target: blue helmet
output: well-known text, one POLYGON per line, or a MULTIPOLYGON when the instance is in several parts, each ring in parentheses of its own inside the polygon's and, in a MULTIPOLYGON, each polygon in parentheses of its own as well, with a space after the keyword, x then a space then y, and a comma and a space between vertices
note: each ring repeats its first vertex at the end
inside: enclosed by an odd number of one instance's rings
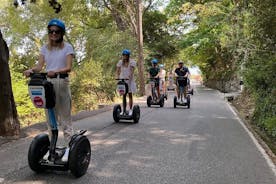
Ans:
POLYGON ((55 18, 51 20, 50 21, 48 24, 48 28, 51 26, 56 26, 60 28, 65 32, 65 26, 64 22, 58 19, 55 19, 55 18))
POLYGON ((153 63, 151 64, 157 64, 158 62, 158 60, 154 58, 151 62, 153 63))
POLYGON ((130 55, 131 54, 130 50, 126 49, 125 48, 122 52, 122 55, 130 55))

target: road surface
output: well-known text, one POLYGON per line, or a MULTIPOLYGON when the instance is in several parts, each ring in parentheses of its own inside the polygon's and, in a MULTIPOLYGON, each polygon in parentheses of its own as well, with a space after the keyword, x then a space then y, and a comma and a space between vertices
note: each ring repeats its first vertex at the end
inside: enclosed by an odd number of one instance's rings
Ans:
POLYGON ((139 124, 125 123, 114 123, 111 111, 106 112, 75 122, 74 127, 88 130, 87 136, 91 142, 92 150, 91 162, 87 174, 77 180, 69 172, 49 172, 41 174, 35 174, 29 168, 27 162, 27 151, 32 138, 25 138, 2 145, 0 149, 0 183, 35 184, 57 183, 102 184, 276 184, 276 178, 272 170, 247 133, 240 124, 237 118, 232 112, 224 99, 217 91, 198 86, 192 100, 191 109, 173 108, 172 99, 172 92, 164 108, 147 108, 145 103, 141 104, 141 118, 139 124))

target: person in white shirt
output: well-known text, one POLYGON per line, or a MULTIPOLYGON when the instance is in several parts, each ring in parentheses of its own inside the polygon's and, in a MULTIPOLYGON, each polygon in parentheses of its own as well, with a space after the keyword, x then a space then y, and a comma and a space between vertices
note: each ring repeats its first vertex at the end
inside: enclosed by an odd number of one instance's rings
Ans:
POLYGON ((166 79, 165 81, 166 74, 166 70, 164 69, 164 65, 162 64, 159 65, 160 69, 159 75, 160 79, 160 89, 162 90, 162 94, 166 97, 164 98, 167 98, 166 93, 167 95, 166 88, 166 79))
POLYGON ((116 72, 116 78, 127 79, 128 88, 129 104, 129 113, 130 117, 132 115, 133 99, 133 93, 135 93, 137 89, 134 77, 134 71, 136 66, 136 62, 132 59, 130 57, 131 52, 127 49, 124 49, 122 52, 122 60, 119 61, 116 66, 117 67, 116 72))
MULTIPOLYGON (((69 152, 68 145, 70 141, 71 137, 74 133, 71 120, 71 95, 69 83, 69 75, 68 75, 72 68, 72 63, 74 55, 74 51, 72 45, 64 41, 63 38, 65 34, 65 24, 61 20, 57 19, 52 19, 48 24, 48 43, 42 46, 40 53, 39 60, 36 66, 28 70, 24 71, 25 76, 30 76, 31 73, 40 72, 45 65, 47 74, 47 80, 53 84, 56 96, 56 104, 54 108, 55 113, 57 121, 63 130, 64 138, 65 138, 63 144, 67 148, 64 155, 62 159, 64 161, 68 160, 68 156, 69 152)), ((49 116, 47 111, 45 111, 47 119, 47 123, 50 135, 51 135, 51 127, 49 123, 49 116)))

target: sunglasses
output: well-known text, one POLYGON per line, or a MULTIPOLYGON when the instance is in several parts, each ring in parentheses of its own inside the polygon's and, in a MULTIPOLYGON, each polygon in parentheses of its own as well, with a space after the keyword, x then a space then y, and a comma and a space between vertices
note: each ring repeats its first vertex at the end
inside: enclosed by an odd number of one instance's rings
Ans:
POLYGON ((63 32, 60 30, 48 30, 48 34, 55 34, 53 33, 57 34, 61 34, 63 32))

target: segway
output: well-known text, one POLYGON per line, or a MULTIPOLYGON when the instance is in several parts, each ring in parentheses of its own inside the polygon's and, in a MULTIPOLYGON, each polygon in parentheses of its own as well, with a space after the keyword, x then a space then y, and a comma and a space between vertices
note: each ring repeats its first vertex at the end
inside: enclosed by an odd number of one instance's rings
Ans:
POLYGON ((174 80, 172 76, 169 76, 168 80, 168 84, 167 89, 168 91, 172 90, 173 92, 175 89, 174 80))
POLYGON ((33 103, 36 108, 43 108, 47 110, 49 115, 49 119, 51 128, 51 141, 49 140, 49 136, 45 133, 37 135, 32 141, 29 148, 28 155, 28 163, 30 168, 34 171, 38 173, 42 172, 46 170, 54 170, 65 171, 70 170, 72 174, 76 177, 80 177, 85 174, 89 165, 91 153, 90 142, 84 134, 87 131, 80 131, 79 133, 72 136, 69 145, 69 155, 68 160, 61 159, 65 153, 66 148, 61 148, 56 145, 58 138, 58 128, 54 110, 55 104, 55 93, 52 82, 47 81, 46 73, 36 73, 31 75, 31 79, 28 84, 29 94, 33 103))
POLYGON ((115 79, 118 80, 117 87, 117 91, 119 94, 119 95, 123 97, 123 108, 120 107, 122 106, 118 104, 114 106, 113 111, 113 118, 116 123, 120 121, 121 120, 133 120, 134 123, 138 123, 140 118, 140 109, 139 105, 134 105, 133 107, 133 111, 132 115, 129 115, 129 111, 126 110, 127 102, 126 98, 128 93, 128 85, 125 81, 129 79, 115 79))
POLYGON ((194 91, 190 84, 190 80, 188 77, 187 80, 188 92, 187 90, 188 94, 194 95, 194 91))
POLYGON ((180 80, 181 81, 182 81, 186 82, 184 81, 188 79, 182 76, 179 76, 175 79, 177 80, 177 84, 179 92, 180 97, 180 101, 177 101, 177 97, 175 95, 174 100, 174 108, 176 108, 178 106, 187 106, 188 110, 190 107, 190 101, 191 101, 189 93, 188 95, 187 93, 186 102, 184 100, 185 96, 184 98, 184 93, 185 87, 183 85, 179 85, 180 80))
POLYGON ((155 78, 150 78, 150 79, 149 83, 151 87, 151 95, 147 97, 147 106, 150 107, 152 106, 150 105, 160 105, 158 106, 163 107, 164 105, 164 97, 165 97, 164 95, 160 95, 160 98, 158 98, 157 90, 156 85, 156 80, 160 80, 155 78))

